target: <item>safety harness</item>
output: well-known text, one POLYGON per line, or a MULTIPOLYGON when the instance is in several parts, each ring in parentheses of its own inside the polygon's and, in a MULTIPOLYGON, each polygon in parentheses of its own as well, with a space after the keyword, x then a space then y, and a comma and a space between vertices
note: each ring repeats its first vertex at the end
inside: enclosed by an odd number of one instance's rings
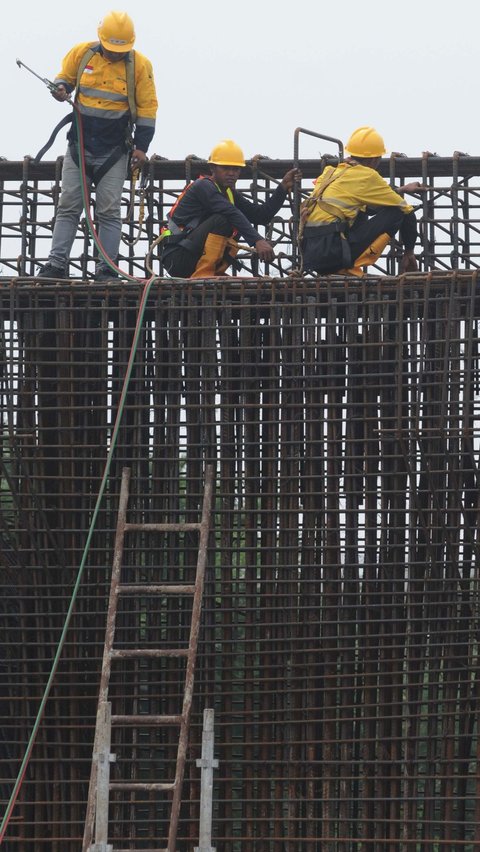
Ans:
MULTIPOLYGON (((183 190, 167 215, 166 221, 162 228, 157 242, 160 243, 168 237, 168 247, 173 247, 181 242, 183 247, 188 248, 189 246, 188 234, 200 224, 202 218, 198 217, 185 225, 178 225, 173 218, 175 211, 187 192, 188 192, 196 181, 191 181, 183 190)), ((206 175, 201 175, 198 179, 205 180, 210 180, 221 194, 223 194, 219 185, 213 180, 212 176, 206 175)), ((234 196, 231 188, 226 188, 226 195, 230 203, 234 206, 234 196)), ((232 236, 235 237, 238 231, 234 230, 232 236)))
MULTIPOLYGON (((341 241, 342 258, 345 266, 349 266, 351 262, 351 254, 346 235, 349 227, 348 219, 343 210, 335 204, 325 201, 323 195, 327 187, 344 176, 347 172, 342 170, 338 175, 338 166, 333 172, 317 183, 311 195, 301 203, 300 214, 299 241, 302 237, 317 238, 325 237, 333 233, 339 233, 341 241), (307 226, 307 219, 316 206, 335 218, 333 222, 326 225, 316 226, 307 226)), ((347 167, 354 167, 358 163, 348 162, 347 167)))
MULTIPOLYGON (((315 207, 318 206, 336 220, 346 223, 348 220, 343 210, 339 207, 324 200, 323 195, 327 187, 344 176, 346 172, 342 171, 338 174, 338 166, 332 173, 316 184, 312 194, 306 200, 302 202, 300 210, 300 238, 306 223, 308 217, 315 207)), ((353 163, 345 163, 349 167, 353 167, 358 164, 353 163)))
MULTIPOLYGON (((134 51, 130 51, 125 57, 125 62, 127 89, 127 95, 130 117, 128 135, 126 141, 127 149, 132 147, 132 128, 137 118, 137 107, 135 97, 135 66, 134 51)), ((87 174, 96 185, 125 152, 124 145, 117 145, 105 162, 98 168, 94 170, 90 167, 86 167, 87 174)), ((77 71, 75 100, 78 100, 80 81, 84 71, 91 58, 101 50, 101 44, 97 43, 88 48, 81 58, 77 71)), ((73 112, 66 116, 57 124, 47 142, 37 154, 33 162, 38 163, 53 144, 59 132, 63 127, 72 122, 73 112)), ((71 144, 71 153, 75 164, 79 167, 78 143, 71 144)))
POLYGON ((130 246, 135 245, 139 240, 143 230, 145 215, 145 207, 146 197, 150 176, 145 168, 136 168, 131 172, 130 189, 130 199, 126 217, 121 221, 125 224, 130 224, 133 219, 136 193, 136 183, 140 179, 138 194, 138 204, 137 233, 135 237, 131 239, 122 234, 122 241, 130 246))

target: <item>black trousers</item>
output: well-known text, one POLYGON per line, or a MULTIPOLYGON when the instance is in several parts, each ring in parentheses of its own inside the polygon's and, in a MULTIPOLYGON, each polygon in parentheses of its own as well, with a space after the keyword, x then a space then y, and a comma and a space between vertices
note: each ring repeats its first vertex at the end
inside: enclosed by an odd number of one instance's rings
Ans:
POLYGON ((399 207, 382 207, 372 215, 365 213, 359 213, 352 227, 346 232, 344 237, 337 231, 332 232, 330 226, 320 227, 305 227, 302 243, 303 263, 305 270, 325 274, 336 272, 352 264, 378 236, 387 232, 392 238, 399 230, 402 242, 408 251, 414 248, 417 236, 417 221, 414 213, 404 214, 399 207), (344 252, 348 246, 349 259, 344 252), (342 239, 347 242, 342 246, 342 239))
POLYGON ((162 253, 162 261, 169 274, 174 277, 188 278, 192 275, 203 252, 206 239, 210 233, 227 237, 232 235, 232 228, 225 217, 221 214, 213 214, 191 231, 182 239, 174 244, 169 245, 167 237, 162 253))

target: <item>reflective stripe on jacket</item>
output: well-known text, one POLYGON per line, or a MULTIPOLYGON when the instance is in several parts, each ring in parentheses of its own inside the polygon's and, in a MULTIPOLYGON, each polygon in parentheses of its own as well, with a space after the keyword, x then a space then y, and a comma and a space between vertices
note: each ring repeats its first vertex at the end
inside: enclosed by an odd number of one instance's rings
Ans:
MULTIPOLYGON (((76 101, 84 120, 85 146, 96 153, 105 152, 124 141, 130 117, 128 98, 126 65, 124 60, 113 62, 105 58, 100 49, 93 53, 84 69, 76 94, 76 101)), ((154 134, 156 114, 158 105, 155 88, 152 65, 148 59, 137 51, 132 51, 134 64, 135 96, 137 111, 134 138, 134 147, 146 152, 154 134)), ((97 47, 98 42, 84 42, 73 47, 64 58, 61 71, 55 78, 55 84, 63 83, 70 92, 76 87, 78 70, 82 59, 88 49, 97 47)), ((68 135, 71 139, 75 137, 74 128, 73 133, 68 135)))
POLYGON ((376 170, 358 163, 341 163, 337 167, 327 166, 322 174, 317 179, 315 188, 306 203, 308 211, 305 224, 311 225, 334 222, 336 213, 338 219, 352 224, 360 211, 365 212, 367 208, 379 208, 389 206, 399 206, 405 214, 411 213, 414 208, 389 186, 376 170), (314 203, 316 192, 327 183, 318 203, 314 203), (321 206, 325 201, 325 209, 321 206))

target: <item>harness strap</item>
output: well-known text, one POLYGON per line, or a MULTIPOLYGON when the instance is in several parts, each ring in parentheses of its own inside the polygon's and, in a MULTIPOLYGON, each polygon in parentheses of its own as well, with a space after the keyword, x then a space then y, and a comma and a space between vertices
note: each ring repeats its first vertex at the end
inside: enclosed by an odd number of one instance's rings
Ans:
MULTIPOLYGON (((134 51, 130 51, 125 58, 125 63, 127 87, 127 93, 130 117, 130 126, 129 133, 131 137, 131 126, 135 124, 137 119, 137 107, 135 97, 135 58, 134 51)), ((73 112, 64 117, 55 127, 46 143, 35 156, 33 163, 36 164, 42 159, 44 155, 52 146, 60 130, 73 120, 73 112)), ((100 52, 100 43, 98 43, 87 49, 81 58, 77 71, 76 84, 76 94, 75 98, 77 101, 80 80, 87 65, 93 55, 100 52)), ((102 166, 100 178, 96 178, 95 182, 98 183, 101 178, 108 170, 119 158, 120 154, 115 154, 115 158, 109 164, 107 169, 105 164, 102 166)))
MULTIPOLYGON (((125 152, 124 146, 116 146, 101 166, 94 168, 88 164, 85 165, 85 170, 87 175, 97 187, 103 177, 125 152)), ((79 168, 79 160, 78 143, 71 144, 70 147, 72 158, 76 166, 79 168)))
MULTIPOLYGON (((301 206, 300 219, 300 228, 299 239, 302 236, 308 216, 317 205, 327 213, 332 216, 338 221, 347 222, 347 217, 342 209, 328 202, 323 199, 323 194, 329 185, 347 173, 342 170, 338 175, 338 166, 332 173, 317 184, 311 196, 304 201, 301 206)), ((353 167, 355 163, 348 163, 348 167, 353 167)))
MULTIPOLYGON (((134 51, 129 51, 124 60, 125 64, 127 88, 127 95, 132 125, 135 124, 137 119, 137 106, 135 98, 135 56, 134 51)), ((77 93, 79 88, 81 78, 86 67, 93 55, 100 52, 100 42, 87 49, 81 59, 77 71, 76 85, 77 93)))
MULTIPOLYGON (((166 220, 166 224, 161 230, 161 239, 172 236, 178 236, 182 234, 188 234, 201 223, 202 219, 199 217, 188 222, 189 223, 180 227, 173 218, 176 209, 186 193, 193 185, 195 181, 192 181, 186 185, 181 193, 176 200, 175 203, 167 215, 166 220)), ((231 188, 226 188, 226 195, 230 203, 234 206, 234 197, 231 188)), ((221 188, 214 182, 212 177, 207 175, 201 175, 198 179, 205 180, 211 180, 221 194, 221 188)), ((233 236, 238 232, 235 229, 233 236)))
POLYGON ((76 82, 76 100, 78 97, 78 91, 80 83, 81 78, 86 67, 93 55, 100 52, 100 43, 97 44, 87 49, 81 58, 77 71, 76 82))
MULTIPOLYGON (((130 117, 130 126, 136 125, 137 115, 137 106, 135 96, 135 55, 133 50, 128 52, 124 60, 125 65, 127 88, 127 94, 130 117)), ((85 69, 93 55, 100 52, 100 42, 87 49, 81 59, 77 70, 76 87, 76 98, 77 100, 81 77, 85 69)))
POLYGON ((135 96, 135 55, 132 49, 125 58, 125 63, 127 86, 127 93, 129 108, 131 125, 135 125, 137 120, 137 106, 135 96))

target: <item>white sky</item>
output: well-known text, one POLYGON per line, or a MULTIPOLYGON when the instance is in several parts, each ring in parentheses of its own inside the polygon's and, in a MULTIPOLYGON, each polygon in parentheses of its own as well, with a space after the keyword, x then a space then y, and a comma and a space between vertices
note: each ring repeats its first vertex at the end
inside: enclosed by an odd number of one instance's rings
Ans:
MULTIPOLYGON (((426 150, 450 157, 456 149, 474 155, 480 155, 478 106, 480 9, 479 0, 400 0, 399 4, 382 0, 346 0, 342 3, 313 0, 169 0, 146 0, 135 4, 130 0, 115 6, 84 0, 73 5, 61 0, 27 0, 3 4, 1 98, 3 119, 0 155, 14 161, 37 153, 69 107, 54 101, 44 85, 15 63, 18 57, 43 77, 53 79, 60 69, 62 57, 75 43, 95 39, 99 19, 112 8, 128 11, 136 24, 136 48, 153 62, 159 105, 156 134, 148 153, 179 160, 192 153, 204 158, 221 138, 232 138, 241 145, 247 158, 259 154, 288 159, 292 157, 294 129, 299 126, 345 140, 358 125, 371 124, 384 136, 387 150, 400 151, 413 158, 426 150)), ((300 157, 315 157, 322 152, 336 153, 336 147, 301 137, 300 157)), ((65 129, 45 158, 50 160, 65 152, 65 129)))

